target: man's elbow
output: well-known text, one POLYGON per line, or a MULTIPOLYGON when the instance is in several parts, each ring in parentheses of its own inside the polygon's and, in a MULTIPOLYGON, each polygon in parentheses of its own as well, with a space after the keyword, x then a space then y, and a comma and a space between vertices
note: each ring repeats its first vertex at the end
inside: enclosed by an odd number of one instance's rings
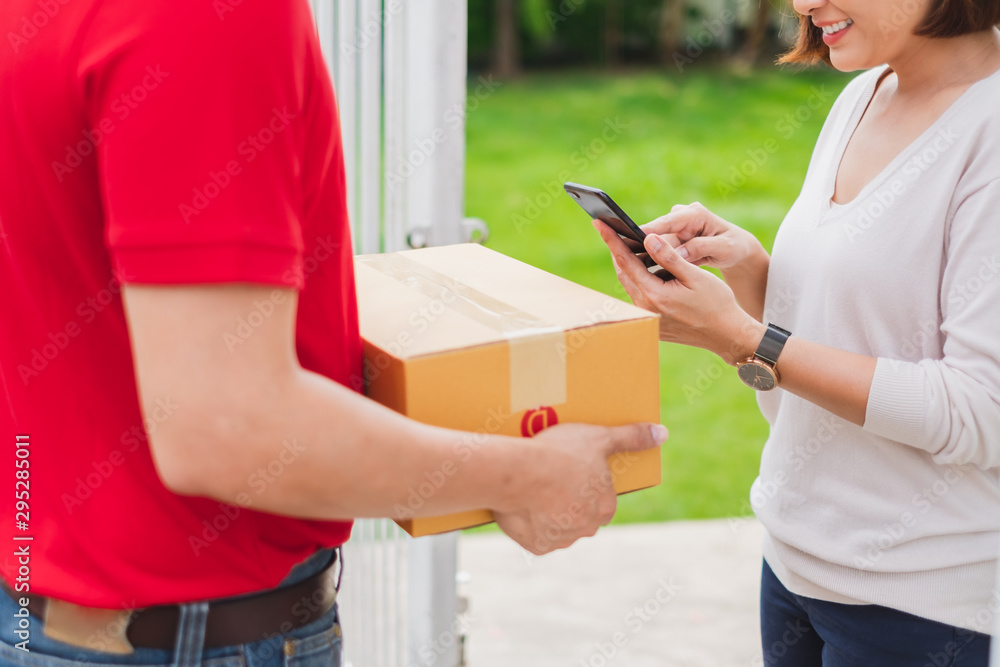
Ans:
POLYGON ((236 495, 241 472, 235 464, 240 458, 234 455, 231 439, 215 429, 188 420, 188 424, 181 421, 148 433, 148 440, 154 464, 161 481, 167 489, 178 495, 208 497, 227 501, 236 495))

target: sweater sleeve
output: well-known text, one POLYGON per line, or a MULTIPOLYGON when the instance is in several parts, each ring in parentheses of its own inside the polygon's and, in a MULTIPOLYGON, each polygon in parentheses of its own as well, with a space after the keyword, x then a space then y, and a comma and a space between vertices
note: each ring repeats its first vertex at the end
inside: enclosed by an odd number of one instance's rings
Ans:
POLYGON ((1000 467, 1000 219, 1000 179, 995 179, 967 196, 955 209, 948 231, 940 298, 943 359, 923 359, 917 363, 879 358, 869 396, 864 430, 927 451, 941 464, 973 464, 984 469, 1000 467))

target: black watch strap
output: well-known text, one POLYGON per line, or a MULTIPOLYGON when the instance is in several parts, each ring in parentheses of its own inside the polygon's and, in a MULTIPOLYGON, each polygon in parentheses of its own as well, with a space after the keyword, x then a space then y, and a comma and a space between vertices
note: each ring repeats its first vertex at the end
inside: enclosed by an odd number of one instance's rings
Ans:
POLYGON ((763 338, 754 356, 764 361, 774 367, 782 350, 787 340, 792 334, 788 331, 770 322, 763 338))

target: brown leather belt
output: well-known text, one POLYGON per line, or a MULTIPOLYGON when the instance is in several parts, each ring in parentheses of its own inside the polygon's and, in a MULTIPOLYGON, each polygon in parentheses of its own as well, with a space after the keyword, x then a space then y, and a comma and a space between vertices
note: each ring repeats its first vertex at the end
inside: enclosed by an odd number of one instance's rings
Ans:
MULTIPOLYGON (((204 647, 211 648, 250 643, 289 632, 316 620, 331 609, 336 600, 336 578, 332 564, 326 569, 298 583, 250 595, 209 601, 204 647)), ((180 607, 176 605, 163 605, 134 610, 128 623, 126 635, 132 646, 169 650, 174 650, 180 618, 180 607)), ((16 594, 0 578, 0 586, 11 598, 29 597, 28 611, 41 619, 45 619, 49 599, 43 596, 16 594)))

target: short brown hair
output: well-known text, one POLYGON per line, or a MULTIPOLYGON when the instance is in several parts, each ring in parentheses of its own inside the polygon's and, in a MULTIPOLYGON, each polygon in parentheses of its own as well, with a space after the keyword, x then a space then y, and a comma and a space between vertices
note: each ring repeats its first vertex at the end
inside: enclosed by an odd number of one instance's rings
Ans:
MULTIPOLYGON (((939 38, 955 37, 967 34, 988 30, 1000 23, 1000 2, 996 0, 933 0, 928 14, 923 23, 916 31, 917 35, 939 38)), ((831 65, 829 47, 823 42, 821 29, 814 26, 809 16, 799 15, 799 26, 797 39, 794 47, 779 59, 779 63, 813 65, 823 61, 831 65)))

